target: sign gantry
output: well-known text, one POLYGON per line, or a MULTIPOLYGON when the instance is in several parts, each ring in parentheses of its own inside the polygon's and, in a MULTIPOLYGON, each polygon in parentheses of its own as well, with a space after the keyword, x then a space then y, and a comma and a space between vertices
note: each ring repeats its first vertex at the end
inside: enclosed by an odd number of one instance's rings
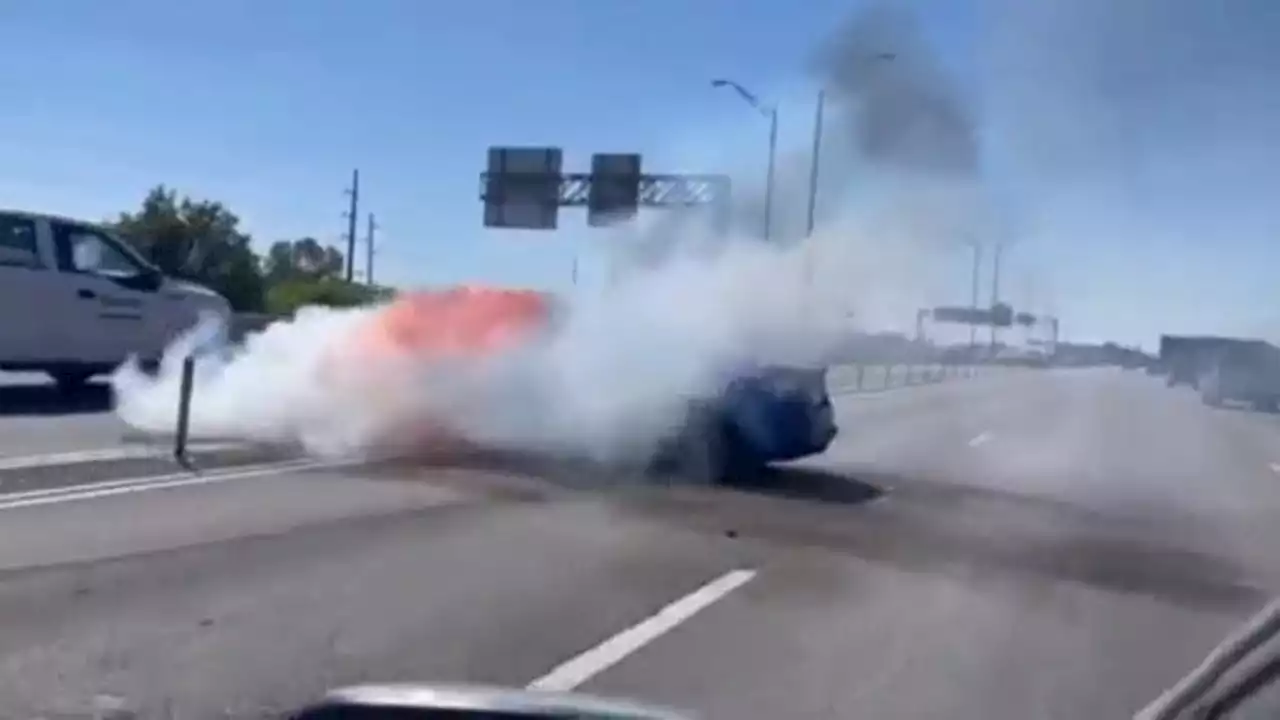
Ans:
POLYGON ((606 226, 634 218, 640 208, 683 208, 706 207, 715 213, 717 226, 727 228, 730 190, 730 179, 724 175, 646 174, 642 172, 640 154, 593 154, 590 173, 563 173, 563 151, 554 147, 495 147, 489 149, 487 171, 481 174, 481 198, 484 203, 484 226, 493 228, 555 230, 558 225, 559 209, 563 207, 587 207, 588 225, 595 227, 606 226))

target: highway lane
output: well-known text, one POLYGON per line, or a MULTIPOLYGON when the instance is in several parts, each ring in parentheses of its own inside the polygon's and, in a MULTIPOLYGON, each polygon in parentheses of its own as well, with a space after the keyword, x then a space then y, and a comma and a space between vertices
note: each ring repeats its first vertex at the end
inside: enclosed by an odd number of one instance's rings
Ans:
POLYGON ((974 403, 960 416, 934 420, 934 430, 919 433, 932 450, 853 472, 896 487, 852 518, 837 512, 783 518, 748 508, 721 518, 741 533, 791 549, 799 541, 817 548, 801 563, 790 556, 709 614, 589 683, 591 690, 678 701, 718 717, 1122 717, 1159 691, 1280 586, 1274 500, 1280 479, 1269 466, 1280 443, 1243 445, 1273 428, 1272 417, 1217 413, 1139 376, 1093 371, 1059 374, 1054 381, 974 403), (969 452, 937 452, 944 442, 969 452), (734 693, 716 691, 732 678, 734 693))
MULTIPOLYGON (((90 384, 84 391, 69 395, 58 391, 43 375, 28 373, 0 373, 0 493, 64 487, 115 479, 164 475, 174 471, 172 435, 139 434, 112 414, 109 388, 103 381, 90 384)), ((189 460, 197 468, 208 469, 279 460, 298 455, 294 448, 258 444, 194 441, 188 445, 189 460)))
POLYGON ((1211 409, 1149 377, 1108 371, 1027 373, 839 401, 844 435, 828 455, 787 471, 720 489, 644 486, 631 476, 596 468, 475 461, 464 467, 385 466, 269 471, 185 486, 11 508, 0 505, 0 716, 86 716, 97 696, 119 697, 143 717, 262 717, 338 683, 419 678, 581 687, 688 707, 708 717, 1118 717, 1149 700, 1278 587, 1280 564, 1263 550, 1275 546, 1278 425, 1272 417, 1211 409))
POLYGON ((0 373, 0 459, 10 456, 62 452, 118 445, 126 428, 110 413, 110 395, 106 384, 95 383, 84 392, 72 396, 60 393, 44 375, 30 373, 0 373))

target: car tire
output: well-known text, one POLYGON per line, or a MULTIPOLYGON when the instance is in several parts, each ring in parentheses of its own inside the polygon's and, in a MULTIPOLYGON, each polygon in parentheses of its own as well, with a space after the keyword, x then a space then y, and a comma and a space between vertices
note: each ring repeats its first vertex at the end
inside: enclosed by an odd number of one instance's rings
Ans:
POLYGON ((151 377, 156 377, 160 374, 162 361, 160 357, 149 357, 145 358, 139 358, 137 366, 138 370, 145 375, 151 377))
POLYGON ((688 427, 680 439, 675 460, 677 475, 697 485, 717 485, 728 479, 729 471, 727 439, 726 434, 717 422, 688 427))
POLYGON ((649 465, 648 472, 671 481, 678 480, 685 484, 702 485, 716 485, 732 478, 740 464, 740 444, 736 439, 736 435, 712 409, 699 409, 690 413, 680 431, 663 444, 649 465))

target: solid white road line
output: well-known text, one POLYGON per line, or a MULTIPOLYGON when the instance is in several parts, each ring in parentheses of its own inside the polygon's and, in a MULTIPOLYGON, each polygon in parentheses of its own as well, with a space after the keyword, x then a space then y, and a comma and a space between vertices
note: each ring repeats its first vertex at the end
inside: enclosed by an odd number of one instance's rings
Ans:
MULTIPOLYGON (((0 471, 4 471, 101 462, 167 457, 171 456, 171 451, 168 447, 122 446, 31 455, 0 457, 0 471)), ((190 452, 210 452, 237 448, 242 445, 232 443, 194 443, 189 446, 190 452)))
POLYGON ((983 432, 969 440, 968 445, 969 447, 974 448, 978 447, 988 442, 993 438, 992 433, 988 432, 983 432))
POLYGON ((262 464, 212 471, 199 475, 182 473, 117 480, 7 494, 0 494, 0 511, 91 499, 147 491, 205 484, 268 475, 357 464, 362 461, 296 461, 262 464))
POLYGON ((570 691, 672 629, 757 576, 757 570, 740 569, 729 572, 663 608, 652 616, 604 641, 598 645, 568 660, 528 685, 530 689, 561 692, 570 691))
MULTIPOLYGON (((189 471, 183 471, 156 475, 138 476, 71 484, 56 487, 6 493, 0 493, 0 502, 37 497, 75 493, 132 485, 142 485, 195 477, 196 473, 189 471)), ((278 467, 285 468, 310 462, 305 459, 291 459, 264 463, 257 463, 212 469, 201 474, 206 475, 216 475, 225 472, 236 472, 250 469, 273 468, 278 467)))

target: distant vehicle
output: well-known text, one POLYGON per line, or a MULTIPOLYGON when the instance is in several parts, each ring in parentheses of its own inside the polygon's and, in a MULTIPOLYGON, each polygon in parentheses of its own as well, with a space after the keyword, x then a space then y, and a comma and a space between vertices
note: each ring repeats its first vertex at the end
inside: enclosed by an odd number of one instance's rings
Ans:
POLYGON ((1184 336, 1162 335, 1160 341, 1159 364, 1165 372, 1167 385, 1171 387, 1182 385, 1186 385, 1198 390, 1201 379, 1211 368, 1217 354, 1225 348, 1243 343, 1258 342, 1252 339, 1215 336, 1184 336))
POLYGON ((147 361, 158 360, 167 344, 193 325, 201 314, 212 312, 229 321, 231 310, 228 301, 210 289, 168 278, 107 230, 92 223, 35 213, 0 210, 0 370, 44 372, 63 389, 76 389, 98 374, 110 372, 132 356, 147 361))
POLYGON ((1264 341, 1242 341, 1224 346, 1214 353, 1209 366, 1200 381, 1201 395, 1206 404, 1219 406, 1227 402, 1244 402, 1261 411, 1274 412, 1280 408, 1280 349, 1264 341))
POLYGON ((1185 385, 1195 387, 1198 383, 1198 375, 1197 360, 1193 349, 1198 338, 1180 336, 1162 335, 1160 340, 1159 355, 1159 363, 1166 377, 1166 384, 1170 387, 1185 385))

